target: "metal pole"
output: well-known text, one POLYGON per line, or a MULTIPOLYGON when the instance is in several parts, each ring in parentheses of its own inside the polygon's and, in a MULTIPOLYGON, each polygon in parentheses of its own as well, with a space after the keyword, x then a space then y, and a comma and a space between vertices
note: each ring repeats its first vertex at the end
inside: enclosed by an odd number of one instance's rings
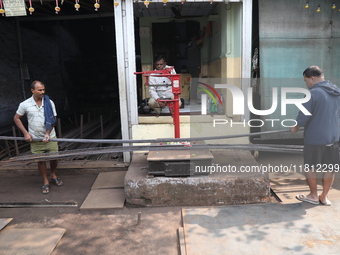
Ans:
POLYGON ((16 21, 17 39, 18 37, 17 43, 18 41, 19 58, 21 74, 21 82, 22 88, 23 98, 26 99, 25 85, 24 81, 23 72, 22 67, 23 69, 23 58, 22 43, 21 39, 20 22, 19 20, 16 16, 15 21, 16 21))
POLYGON ((75 116, 75 123, 78 128, 78 125, 77 114, 76 112, 74 118, 75 116))
POLYGON ((9 145, 8 140, 5 140, 5 143, 7 151, 9 157, 11 157, 11 154, 9 145))
POLYGON ((172 86, 172 92, 174 95, 174 108, 173 117, 175 132, 175 138, 180 138, 180 123, 179 102, 180 98, 179 96, 181 93, 180 78, 180 74, 170 75, 172 86))
MULTIPOLYGON (((242 61, 241 60, 242 65, 241 74, 242 78, 241 83, 242 90, 245 96, 247 94, 248 88, 252 87, 251 86, 251 61, 252 55, 251 57, 252 41, 252 21, 253 1, 251 0, 243 0, 242 7, 242 51, 241 55, 242 61)), ((250 115, 248 107, 245 107, 245 113, 242 118, 243 120, 248 121, 250 117, 250 115)))
POLYGON ((61 138, 62 136, 61 125, 61 121, 59 117, 57 121, 58 131, 58 137, 61 138))
MULTIPOLYGON (((120 115, 121 121, 121 131, 123 139, 130 139, 129 124, 129 119, 128 104, 131 102, 128 102, 127 89, 127 81, 126 76, 125 69, 128 64, 129 59, 127 58, 126 47, 124 37, 124 29, 125 27, 123 23, 123 16, 126 15, 125 8, 125 2, 124 0, 122 3, 115 7, 114 8, 114 17, 116 45, 117 63, 117 70, 119 90, 120 115), (124 8, 123 6, 123 2, 124 2, 124 8)), ((131 153, 125 151, 123 155, 124 159, 124 162, 130 162, 131 158, 131 153)), ((123 146, 128 146, 129 144, 124 143, 123 146)), ((130 60, 132 64, 133 60, 130 60)))
POLYGON ((81 114, 80 119, 80 137, 82 140, 83 136, 83 114, 81 114))
POLYGON ((103 122, 103 118, 101 114, 100 116, 100 120, 101 134, 101 139, 105 138, 104 137, 104 133, 103 122))
POLYGON ((180 125, 179 108, 179 100, 180 100, 178 95, 177 92, 174 96, 174 98, 176 101, 174 103, 174 120, 175 137, 176 138, 180 138, 180 125))
MULTIPOLYGON (((19 156, 19 150, 17 140, 14 140, 15 147, 16 155, 19 156)), ((16 127, 12 126, 13 136, 16 137, 16 133, 15 128, 16 127)))

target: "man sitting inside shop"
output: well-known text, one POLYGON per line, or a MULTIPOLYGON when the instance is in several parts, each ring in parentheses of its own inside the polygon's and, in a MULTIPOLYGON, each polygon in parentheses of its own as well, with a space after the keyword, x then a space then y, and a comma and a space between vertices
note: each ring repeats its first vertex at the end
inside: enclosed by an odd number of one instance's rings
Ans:
MULTIPOLYGON (((174 95, 172 92, 172 85, 170 79, 166 77, 159 77, 156 73, 155 75, 151 75, 149 78, 149 93, 151 97, 148 102, 149 107, 154 110, 156 111, 157 118, 160 114, 162 109, 166 106, 164 102, 160 102, 156 100, 159 100, 174 99, 174 95)), ((154 60, 155 70, 162 70, 166 68, 170 68, 171 66, 166 65, 166 60, 164 56, 160 55, 157 55, 154 60)), ((176 70, 172 69, 171 74, 176 74, 176 70)), ((179 101, 179 106, 181 106, 181 101, 179 101)))

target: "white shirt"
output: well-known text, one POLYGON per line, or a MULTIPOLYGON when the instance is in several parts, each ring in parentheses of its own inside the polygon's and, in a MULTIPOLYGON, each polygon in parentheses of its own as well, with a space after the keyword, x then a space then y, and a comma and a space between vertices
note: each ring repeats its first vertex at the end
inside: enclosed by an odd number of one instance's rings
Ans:
MULTIPOLYGON (((46 133, 46 129, 44 111, 44 99, 43 97, 42 104, 40 107, 36 104, 32 94, 32 97, 29 98, 21 103, 20 104, 16 113, 21 116, 25 115, 26 114, 27 115, 28 123, 28 130, 29 134, 31 134, 33 138, 43 139, 46 133)), ((56 110, 54 102, 51 100, 52 109, 55 117, 56 116, 57 116, 56 110)), ((50 133, 51 138, 56 136, 55 129, 53 128, 50 133)))
MULTIPOLYGON (((156 76, 160 74, 154 74, 150 75, 148 84, 149 86, 149 92, 151 96, 152 97, 156 99, 161 98, 159 99, 166 98, 171 98, 173 97, 171 81, 166 77, 158 77, 156 76)), ((172 69, 171 74, 176 74, 176 70, 172 69)), ((171 66, 166 65, 165 68, 170 68, 171 66)))

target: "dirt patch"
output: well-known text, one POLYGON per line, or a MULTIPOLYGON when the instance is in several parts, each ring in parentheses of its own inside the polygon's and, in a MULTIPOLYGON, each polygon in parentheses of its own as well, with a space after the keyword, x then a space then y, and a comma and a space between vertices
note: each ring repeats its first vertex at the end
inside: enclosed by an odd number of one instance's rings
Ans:
POLYGON ((181 227, 181 207, 137 208, 127 207, 115 210, 101 210, 79 211, 80 206, 86 197, 97 175, 58 175, 66 184, 62 187, 51 186, 51 193, 47 195, 41 194, 40 189, 42 184, 40 176, 18 177, 8 177, 0 179, 0 202, 62 202, 77 202, 79 207, 33 208, 0 208, 0 214, 2 218, 13 218, 12 222, 5 228, 65 228, 66 232, 52 254, 144 254, 178 254, 177 228, 181 227), (138 212, 141 212, 141 223, 137 226, 138 212))

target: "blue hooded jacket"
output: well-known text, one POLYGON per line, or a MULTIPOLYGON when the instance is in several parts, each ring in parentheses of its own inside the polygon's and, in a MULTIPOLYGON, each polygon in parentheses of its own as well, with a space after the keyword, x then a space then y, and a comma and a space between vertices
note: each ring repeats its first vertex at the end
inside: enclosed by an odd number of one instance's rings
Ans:
POLYGON ((340 89, 329 81, 327 80, 315 84, 310 90, 311 99, 302 105, 313 115, 306 115, 300 111, 296 120, 299 126, 304 127, 304 143, 311 145, 322 145, 331 144, 339 141, 340 125, 340 89))

